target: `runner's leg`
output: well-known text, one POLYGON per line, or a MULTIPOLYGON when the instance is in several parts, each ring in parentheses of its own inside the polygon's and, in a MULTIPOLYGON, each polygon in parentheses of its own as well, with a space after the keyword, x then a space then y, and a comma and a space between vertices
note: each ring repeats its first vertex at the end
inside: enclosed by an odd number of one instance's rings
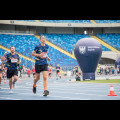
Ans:
POLYGON ((9 86, 11 90, 13 87, 12 82, 12 78, 13 77, 9 78, 9 86))
POLYGON ((15 82, 17 82, 18 78, 18 76, 16 75, 14 75, 13 87, 15 87, 15 82))
POLYGON ((47 71, 43 71, 43 79, 44 81, 43 82, 44 90, 47 90, 47 71))
POLYGON ((15 83, 18 79, 18 76, 14 75, 14 81, 15 83))
POLYGON ((43 80, 44 91, 43 96, 45 96, 49 95, 49 91, 47 89, 47 84, 48 86, 47 79, 47 71, 43 71, 43 78, 44 82, 43 80))
POLYGON ((36 92, 36 85, 38 81, 39 79, 40 81, 40 73, 36 73, 36 77, 34 78, 33 91, 34 95, 36 92))
POLYGON ((40 79, 40 73, 36 73, 35 76, 34 81, 34 85, 36 85, 36 84, 40 79))

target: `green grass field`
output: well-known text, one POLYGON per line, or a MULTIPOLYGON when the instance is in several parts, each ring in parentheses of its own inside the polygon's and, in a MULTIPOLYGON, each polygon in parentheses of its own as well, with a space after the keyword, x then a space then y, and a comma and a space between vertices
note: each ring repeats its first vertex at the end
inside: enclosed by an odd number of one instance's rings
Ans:
POLYGON ((92 80, 80 81, 75 81, 78 82, 83 82, 96 83, 115 83, 120 84, 120 79, 112 79, 108 80, 92 80))

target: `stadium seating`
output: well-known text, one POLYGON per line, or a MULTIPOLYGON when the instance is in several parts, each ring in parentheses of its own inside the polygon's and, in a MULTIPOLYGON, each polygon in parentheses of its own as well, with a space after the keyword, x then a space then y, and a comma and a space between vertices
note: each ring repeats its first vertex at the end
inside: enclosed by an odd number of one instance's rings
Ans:
MULTIPOLYGON (((11 46, 15 46, 16 52, 17 52, 33 59, 35 58, 31 56, 32 51, 34 50, 35 46, 39 44, 39 39, 32 35, 22 35, 4 34, 0 34, 0 41, 1 45, 6 46, 4 47, 10 48, 11 46)), ((39 34, 41 35, 45 35, 48 41, 49 41, 61 48, 71 53, 73 52, 75 44, 76 44, 78 40, 82 39, 80 38, 90 37, 90 36, 83 34, 39 34)), ((50 46, 49 45, 48 54, 48 55, 51 59, 52 60, 48 63, 52 66, 56 66, 58 63, 61 67, 66 66, 74 66, 78 65, 76 60, 73 59, 57 50, 50 46)), ((32 64, 34 63, 28 61, 23 58, 21 58, 22 64, 28 63, 30 64, 27 64, 27 67, 32 68, 32 64)), ((109 51, 109 49, 103 46, 102 47, 103 51, 109 51)))
POLYGON ((61 48, 72 54, 72 53, 74 49, 74 47, 78 40, 82 39, 83 38, 87 38, 85 37, 90 38, 90 36, 83 34, 39 34, 42 35, 46 36, 47 40, 61 48))
POLYGON ((93 23, 89 20, 40 20, 38 21, 42 22, 55 23, 93 23))
POLYGON ((102 48, 102 51, 112 51, 110 49, 102 45, 101 44, 102 48))
POLYGON ((55 49, 50 46, 49 45, 48 54, 48 55, 51 59, 50 65, 53 66, 57 66, 58 63, 61 67, 68 66, 74 66, 78 65, 76 60, 68 56, 63 53, 62 53, 59 51, 55 49))
MULTIPOLYGON (((42 22, 55 23, 93 23, 89 20, 40 20, 38 21, 42 22)), ((97 23, 120 23, 120 20, 93 20, 97 23)), ((16 20, 19 21, 23 21, 32 22, 36 22, 36 20, 16 20)))
MULTIPOLYGON (((31 54, 34 49, 36 45, 40 43, 38 38, 34 37, 36 36, 28 35, 14 35, 2 34, 0 35, 0 39, 1 45, 2 45, 8 48, 12 47, 10 46, 15 46, 16 52, 17 52, 31 58, 35 58, 31 56, 31 54)), ((49 55, 51 59, 52 59, 49 64, 53 66, 57 66, 55 65, 60 64, 60 66, 66 66, 64 65, 68 66, 66 65, 75 66, 77 64, 76 60, 73 59, 64 54, 57 50, 51 47, 50 47, 48 51, 48 57, 49 55)), ((22 65, 23 64, 25 63, 25 59, 22 58, 22 63, 23 61, 22 65)), ((26 62, 28 62, 27 60, 26 62)), ((31 65, 32 67, 32 64, 31 65)))
MULTIPOLYGON (((40 20, 38 21, 42 22, 55 23, 93 23, 89 20, 40 20)), ((34 20, 21 20, 21 21, 33 22, 37 22, 34 20)), ((20 21, 20 20, 19 20, 19 21, 20 21)))
POLYGON ((117 49, 120 50, 120 34, 114 33, 110 33, 112 34, 105 33, 107 34, 96 34, 97 38, 98 37, 104 41, 112 46, 117 49))
POLYGON ((18 52, 26 56, 31 57, 31 55, 30 51, 34 49, 34 45, 38 43, 36 42, 39 42, 39 40, 35 37, 31 35, 15 35, 1 34, 0 36, 1 44, 6 47, 9 48, 12 46, 15 46, 16 50, 16 52, 18 52))
POLYGON ((37 22, 34 20, 18 20, 16 21, 21 21, 32 22, 37 22))
POLYGON ((97 23, 120 23, 120 20, 93 20, 97 23))
MULTIPOLYGON (((46 36, 47 40, 59 47, 63 49, 72 54, 73 51, 76 43, 77 43, 77 41, 83 38, 90 38, 90 36, 89 35, 81 34, 39 34, 42 35, 46 36)), ((111 50, 107 48, 102 45, 102 50, 105 51, 111 51, 111 50)))

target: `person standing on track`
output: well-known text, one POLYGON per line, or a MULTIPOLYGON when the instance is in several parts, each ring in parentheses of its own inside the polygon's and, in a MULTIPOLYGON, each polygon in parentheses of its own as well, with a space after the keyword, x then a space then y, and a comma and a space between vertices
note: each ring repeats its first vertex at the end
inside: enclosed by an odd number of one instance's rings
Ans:
POLYGON ((56 79, 57 81, 59 76, 61 79, 60 72, 60 68, 59 63, 56 67, 56 71, 57 77, 56 79))
POLYGON ((19 56, 16 52, 15 54, 15 47, 13 46, 11 47, 10 48, 10 53, 6 54, 8 53, 6 51, 5 53, 2 57, 1 59, 4 61, 5 60, 7 60, 7 77, 9 80, 9 84, 10 90, 9 94, 10 93, 14 92, 12 90, 13 87, 15 87, 15 83, 18 79, 18 72, 17 67, 19 63, 20 65, 21 61, 19 56), (12 81, 12 76, 14 79, 14 81, 12 81))
POLYGON ((46 37, 45 36, 41 36, 40 39, 40 41, 41 43, 35 47, 34 51, 32 52, 32 56, 35 56, 35 67, 36 77, 34 78, 33 91, 34 95, 36 92, 36 87, 37 87, 36 85, 37 83, 40 79, 40 74, 42 71, 43 75, 43 77, 44 83, 43 81, 44 89, 43 96, 45 96, 49 95, 49 91, 47 89, 47 79, 48 65, 47 60, 50 61, 50 59, 47 55, 47 52, 49 47, 46 43, 45 45, 46 39, 46 37))

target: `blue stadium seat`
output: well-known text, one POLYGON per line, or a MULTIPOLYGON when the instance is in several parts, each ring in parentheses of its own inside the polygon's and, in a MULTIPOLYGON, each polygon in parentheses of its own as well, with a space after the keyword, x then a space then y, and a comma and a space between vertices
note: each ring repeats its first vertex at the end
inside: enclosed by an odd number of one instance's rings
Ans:
POLYGON ((85 37, 90 38, 90 36, 83 34, 39 34, 42 35, 46 36, 47 40, 61 48, 72 54, 72 53, 74 49, 74 47, 78 40, 82 39, 83 38, 87 38, 85 37))
MULTIPOLYGON (((40 20, 38 21, 42 22, 55 23, 93 23, 89 20, 40 20)), ((120 23, 120 20, 93 20, 97 23, 120 23)), ((36 22, 36 20, 16 20, 19 21, 23 21, 32 22, 36 22)))
POLYGON ((89 20, 40 20, 38 21, 42 22, 55 23, 93 23, 89 20))
MULTIPOLYGON (((26 56, 34 59, 35 58, 31 56, 31 54, 34 49, 36 45, 40 44, 39 39, 32 35, 22 35, 4 34, 0 34, 0 41, 1 45, 6 46, 4 47, 10 48, 11 46, 15 46, 16 52, 17 52, 26 56)), ((90 37, 90 36, 83 34, 39 34, 46 36, 47 40, 58 46, 63 49, 69 52, 70 53, 72 53, 74 49, 75 45, 77 42, 77 41, 81 39, 81 38, 90 37)), ((57 66, 55 65, 60 64, 61 67, 66 66, 74 66, 78 65, 76 60, 73 59, 57 50, 50 46, 49 45, 48 54, 48 55, 51 59, 52 60, 48 63, 52 66, 57 66)), ((22 62, 22 64, 25 64, 25 62, 31 63, 26 66, 30 68, 32 67, 32 63, 28 61, 24 60, 26 59, 21 58, 22 62)), ((110 50, 103 46, 102 47, 103 51, 108 51, 110 50)), ((104 37, 105 39, 105 36, 104 37)))
MULTIPOLYGON (((42 22, 55 23, 93 23, 89 20, 40 20, 38 21, 42 22)), ((33 22, 37 22, 34 20, 16 20, 18 21, 22 21, 33 22)))
POLYGON ((96 34, 97 38, 98 37, 107 43, 119 50, 120 50, 120 46, 119 48, 120 44, 120 34, 118 33, 108 33, 104 34, 96 34))
POLYGON ((98 23, 120 23, 120 20, 94 20, 98 23))

